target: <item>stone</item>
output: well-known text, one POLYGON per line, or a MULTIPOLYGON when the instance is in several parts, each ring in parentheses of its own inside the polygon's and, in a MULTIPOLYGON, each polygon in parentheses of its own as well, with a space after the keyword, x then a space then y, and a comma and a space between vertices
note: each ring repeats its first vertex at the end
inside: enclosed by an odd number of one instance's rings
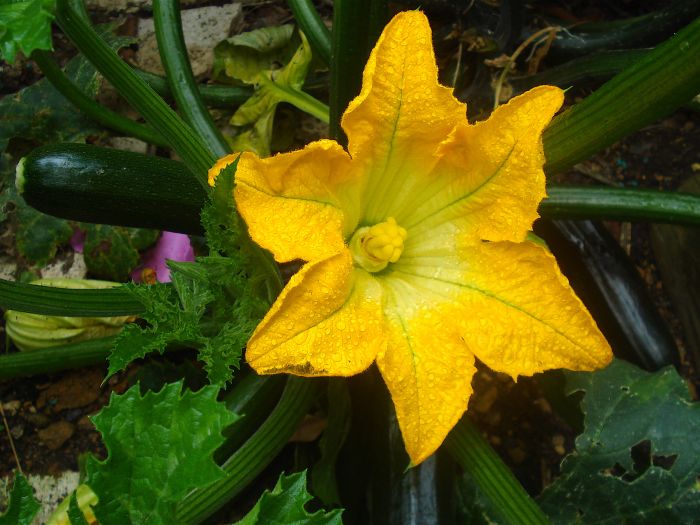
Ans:
POLYGON ((49 450, 58 450, 64 445, 67 440, 71 438, 75 431, 75 426, 67 421, 58 421, 41 430, 37 433, 40 440, 49 450))
POLYGON ((115 149, 129 151, 144 154, 146 154, 148 150, 148 144, 138 139, 131 137, 111 137, 105 141, 107 146, 115 149))
MULTIPOLYGON (((214 61, 213 47, 229 36, 231 29, 242 20, 241 3, 233 3, 222 6, 210 6, 183 10, 181 13, 184 35, 189 57, 195 77, 203 76, 210 71, 214 61)), ((136 55, 136 62, 138 66, 153 73, 164 74, 157 46, 153 18, 145 18, 140 20, 138 25, 139 49, 136 55)))
POLYGON ((16 277, 17 269, 17 265, 16 261, 12 257, 6 256, 2 256, 0 259, 0 279, 14 281, 16 277))
POLYGON ((62 377, 59 381, 53 383, 47 388, 40 393, 36 403, 39 408, 47 406, 51 407, 54 412, 59 412, 63 410, 85 407, 98 399, 100 394, 100 387, 102 380, 102 374, 99 370, 93 369, 84 370, 71 372, 62 377))
POLYGON ((48 416, 42 413, 29 413, 24 415, 25 420, 29 422, 37 428, 39 429, 47 427, 51 422, 48 416))
POLYGON ((13 416, 19 410, 21 406, 21 402, 18 400, 12 400, 2 404, 3 411, 9 416, 13 416))
MULTIPOLYGON (((38 475, 30 474, 27 480, 34 490, 34 495, 41 505, 41 509, 32 524, 46 524, 57 505, 79 485, 79 472, 66 471, 62 473, 58 477, 45 475, 38 475)), ((7 493, 13 476, 9 476, 5 478, 0 478, 0 508, 4 508, 7 502, 3 497, 7 493)))
POLYGON ((59 278, 84 279, 87 274, 87 269, 84 258, 82 253, 69 251, 58 255, 55 259, 40 270, 41 278, 59 278))

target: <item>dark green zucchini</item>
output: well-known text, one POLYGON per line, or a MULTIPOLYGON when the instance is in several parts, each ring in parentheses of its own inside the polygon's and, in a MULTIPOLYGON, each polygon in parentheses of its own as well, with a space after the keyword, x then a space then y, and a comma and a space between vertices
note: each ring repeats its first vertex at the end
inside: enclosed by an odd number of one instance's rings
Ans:
POLYGON ((557 259, 561 269, 578 295, 587 307, 611 345, 615 354, 648 370, 655 370, 670 364, 678 365, 680 360, 678 349, 665 323, 656 309, 638 272, 627 255, 602 223, 594 221, 553 221, 539 220, 535 225, 535 233, 544 239, 557 259))
POLYGON ((377 368, 374 364, 365 372, 347 379, 351 400, 351 423, 336 464, 336 477, 341 501, 345 508, 343 522, 351 524, 413 525, 424 524, 439 525, 454 523, 454 500, 452 496, 455 481, 456 465, 443 450, 419 465, 409 469, 410 461, 406 453, 391 398, 377 368), (358 454, 367 461, 357 462, 358 454))
POLYGON ((199 221, 200 211, 207 198, 205 191, 183 164, 172 160, 125 151, 82 144, 66 143, 45 146, 34 150, 21 160, 17 168, 17 188, 27 203, 42 212, 65 219, 85 222, 157 229, 192 234, 201 234, 203 230, 199 221))
POLYGON ((669 38, 676 32, 688 24, 700 14, 700 2, 696 0, 676 0, 668 3, 657 11, 633 18, 604 22, 591 23, 574 26, 569 30, 559 32, 547 55, 547 62, 552 64, 577 57, 585 56, 598 51, 654 46, 669 38))

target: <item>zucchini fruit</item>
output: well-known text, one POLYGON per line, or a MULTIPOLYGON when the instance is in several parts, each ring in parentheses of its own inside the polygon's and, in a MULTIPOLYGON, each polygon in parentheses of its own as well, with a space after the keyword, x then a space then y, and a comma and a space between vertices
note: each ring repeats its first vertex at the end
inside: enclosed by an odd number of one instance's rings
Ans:
POLYGON ((163 158, 85 144, 65 143, 45 146, 34 150, 20 161, 17 168, 16 183, 18 190, 28 204, 42 212, 65 219, 85 222, 156 229, 191 234, 202 234, 203 230, 199 220, 200 211, 207 198, 206 192, 182 163, 163 158))
POLYGON ((534 232, 545 240, 550 250, 556 257, 562 272, 569 280, 571 285, 593 316, 601 330, 611 345, 616 356, 623 358, 647 370, 652 371, 671 364, 679 366, 680 356, 674 340, 647 292, 646 286, 634 265, 619 244, 602 223, 595 221, 582 221, 560 220, 554 221, 540 220, 535 223, 534 232))

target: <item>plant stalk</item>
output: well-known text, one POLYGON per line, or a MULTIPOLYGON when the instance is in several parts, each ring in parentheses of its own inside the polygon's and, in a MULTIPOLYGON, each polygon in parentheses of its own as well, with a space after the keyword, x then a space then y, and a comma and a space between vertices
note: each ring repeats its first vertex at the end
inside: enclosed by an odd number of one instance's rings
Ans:
POLYGON ((588 97, 558 116, 544 132, 543 139, 546 160, 545 171, 549 174, 553 174, 567 169, 636 130, 666 116, 693 98, 700 90, 700 18, 697 18, 675 35, 646 54, 638 61, 614 77, 588 97))
POLYGON ((301 29, 307 38, 313 50, 325 65, 329 65, 331 61, 331 33, 321 19, 311 0, 288 0, 288 4, 295 18, 301 29))
POLYGON ((654 190, 600 187, 577 187, 547 186, 548 197, 541 202, 539 212, 544 217, 554 219, 591 219, 614 220, 633 222, 643 221, 692 225, 700 225, 700 196, 676 192, 665 192, 654 190))
MULTIPOLYGON (((241 87, 216 84, 199 84, 197 87, 205 104, 211 107, 221 108, 230 110, 233 106, 241 105, 253 95, 254 91, 250 86, 241 87)), ((164 98, 172 98, 172 94, 168 82, 164 77, 136 68, 134 68, 135 73, 142 79, 158 94, 164 98)))
POLYGON ((35 50, 31 56, 49 82, 70 102, 87 116, 104 126, 112 130, 125 135, 134 137, 154 145, 167 147, 167 142, 157 131, 125 117, 104 107, 83 93, 65 74, 53 59, 50 53, 42 50, 35 50))
POLYGON ((318 119, 327 124, 329 123, 329 107, 325 104, 307 93, 302 91, 280 85, 269 79, 262 74, 259 80, 281 100, 290 104, 318 119))
POLYGON ((105 363, 113 345, 116 335, 105 338, 97 339, 31 351, 19 352, 0 355, 0 380, 51 373, 69 369, 105 363))
POLYGON ((310 379, 290 376, 280 400, 267 419, 251 438, 244 443, 223 465, 226 476, 213 484, 202 489, 198 489, 189 494, 177 508, 178 523, 193 525, 201 523, 244 489, 279 453, 292 435, 313 401, 317 393, 318 381, 310 379))
POLYGON ((190 64, 183 32, 179 4, 179 0, 154 0, 153 9, 155 29, 160 57, 166 72, 166 78, 180 113, 209 147, 210 151, 215 157, 220 158, 230 153, 230 147, 214 123, 201 98, 190 64))
POLYGON ((493 504, 494 509, 500 512, 504 524, 511 525, 550 525, 549 521, 543 512, 524 490, 520 484, 486 440, 482 437, 466 414, 461 419, 450 433, 445 441, 446 448, 457 462, 468 472, 482 492, 493 504))
POLYGON ((170 145, 183 160, 203 187, 208 189, 207 172, 216 160, 202 140, 124 61, 101 39, 86 19, 82 0, 56 0, 56 21, 64 32, 93 65, 146 120, 150 124, 161 133, 170 145))
POLYGON ((125 287, 120 287, 104 289, 88 289, 80 290, 34 285, 4 280, 0 279, 0 308, 47 315, 56 315, 70 317, 105 317, 141 314, 144 310, 143 305, 129 293, 125 287))
POLYGON ((346 139, 340 125, 341 117, 350 101, 360 92, 363 70, 368 57, 387 20, 387 0, 335 0, 334 5, 332 39, 330 106, 330 137, 344 144, 346 139))

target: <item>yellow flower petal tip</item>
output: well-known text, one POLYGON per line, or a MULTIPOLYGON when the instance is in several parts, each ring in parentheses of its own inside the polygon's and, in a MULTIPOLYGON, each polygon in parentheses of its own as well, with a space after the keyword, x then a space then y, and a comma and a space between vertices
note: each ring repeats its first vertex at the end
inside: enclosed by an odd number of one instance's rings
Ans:
MULTIPOLYGON (((341 122, 348 137, 348 151, 330 140, 316 141, 303 149, 263 159, 247 152, 241 155, 237 168, 234 198, 254 240, 272 252, 278 261, 302 260, 306 263, 291 279, 249 340, 245 358, 258 373, 289 373, 306 376, 358 374, 375 361, 393 398, 399 423, 412 464, 417 465, 436 450, 467 408, 476 357, 492 368, 515 377, 561 367, 585 371, 605 366, 611 358, 610 348, 546 249, 526 241, 545 191, 541 134, 563 102, 563 91, 549 85, 535 88, 495 110, 488 120, 471 125, 466 119, 466 106, 455 99, 450 88, 439 85, 430 29, 426 16, 416 11, 398 14, 385 28, 367 62, 360 94, 350 104, 341 122)), ((215 174, 232 159, 224 158, 211 169, 215 174)))
POLYGON ((234 163, 240 154, 238 153, 234 153, 225 156, 219 159, 208 171, 208 181, 209 185, 213 187, 215 184, 216 179, 222 170, 229 166, 230 164, 234 163))

